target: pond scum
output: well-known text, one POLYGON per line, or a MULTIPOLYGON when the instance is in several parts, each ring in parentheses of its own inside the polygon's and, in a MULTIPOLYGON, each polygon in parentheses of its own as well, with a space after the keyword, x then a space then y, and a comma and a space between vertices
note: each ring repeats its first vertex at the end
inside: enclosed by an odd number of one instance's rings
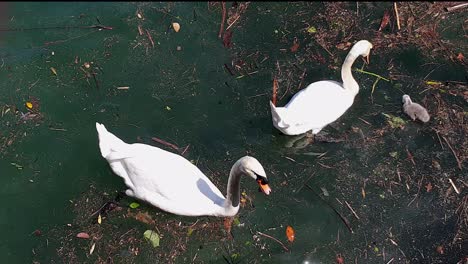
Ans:
MULTIPOLYGON (((467 126, 468 76, 465 81, 435 80, 413 77, 392 59, 387 63, 386 74, 356 73, 371 78, 372 82, 366 85, 374 91, 383 83, 400 90, 402 82, 415 87, 423 87, 418 102, 431 112, 431 122, 424 126, 411 122, 397 110, 383 116, 380 106, 372 105, 355 126, 341 134, 336 144, 348 143, 347 148, 337 152, 333 158, 319 156, 316 161, 337 174, 333 200, 321 195, 352 229, 356 236, 346 241, 338 239, 335 243, 319 246, 310 252, 331 247, 335 253, 327 256, 329 263, 468 263, 466 250, 468 238, 468 203, 466 170, 468 154, 467 126), (363 165, 359 171, 346 159, 338 159, 351 149, 358 150, 356 157, 363 165), (416 147, 415 140, 422 141, 433 138, 438 145, 416 147), (419 131, 420 135, 409 139, 408 127, 419 131), (376 161, 375 156, 386 157, 376 161)), ((447 42, 442 35, 454 20, 466 13, 466 9, 449 9, 460 2, 385 3, 389 6, 383 14, 373 14, 378 3, 284 3, 276 5, 291 5, 290 10, 278 16, 283 27, 278 32, 291 32, 293 28, 302 28, 299 34, 285 34, 281 40, 284 46, 280 51, 290 59, 277 61, 269 66, 262 64, 269 57, 260 51, 252 53, 232 37, 245 32, 244 27, 254 20, 255 12, 249 12, 256 3, 233 3, 208 2, 207 10, 219 13, 219 20, 226 20, 214 34, 218 34, 223 45, 232 52, 233 60, 224 65, 227 73, 237 78, 251 77, 260 71, 270 71, 275 84, 277 100, 284 103, 286 99, 307 85, 306 78, 309 70, 302 64, 313 61, 323 64, 330 71, 336 71, 341 65, 341 51, 349 49, 355 39, 368 39, 374 46, 371 56, 386 56, 415 45, 430 60, 440 60, 466 70, 466 20, 461 26, 465 35, 447 42)), ((163 222, 158 221, 165 213, 146 205, 130 208, 131 199, 126 198, 99 211, 102 205, 114 198, 114 190, 102 190, 90 185, 89 190, 70 202, 70 209, 77 216, 71 224, 49 230, 37 230, 31 235, 43 239, 40 245, 33 249, 33 259, 41 259, 41 254, 52 251, 62 263, 141 263, 147 261, 153 263, 203 263, 201 254, 211 255, 217 263, 275 263, 256 256, 253 251, 262 252, 263 257, 268 256, 269 245, 277 246, 276 242, 250 229, 253 237, 252 252, 241 252, 230 232, 226 231, 220 219, 203 217, 197 219, 167 216, 163 222), (146 229, 156 231, 161 239, 161 246, 155 250, 142 234, 146 229), (214 251, 203 254, 201 244, 198 253, 186 251, 191 241, 201 241, 214 251), (90 238, 76 238, 81 231, 87 233, 90 238)), ((40 125, 42 120, 38 101, 31 97, 31 111, 23 114, 13 106, 0 102, 1 115, 14 114, 9 127, 0 133, 0 153, 6 153, 19 138, 18 125, 29 123, 40 125)), ((150 31, 137 24, 139 33, 137 45, 144 47, 143 53, 155 45, 150 31)), ((253 210, 246 197, 239 218, 253 210)), ((171 16, 172 3, 167 3, 167 7, 158 11, 171 16)), ((99 85, 94 75, 88 75, 90 84, 99 85)), ((150 3, 136 4, 138 9, 150 8, 150 3)), ((259 113, 262 105, 252 105, 252 112, 259 113)), ((235 220, 231 229, 239 228, 239 220, 235 220)))

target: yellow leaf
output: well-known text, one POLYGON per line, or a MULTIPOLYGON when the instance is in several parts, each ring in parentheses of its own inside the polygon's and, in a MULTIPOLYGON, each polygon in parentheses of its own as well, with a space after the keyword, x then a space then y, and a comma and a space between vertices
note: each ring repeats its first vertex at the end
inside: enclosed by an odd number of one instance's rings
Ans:
POLYGON ((176 22, 175 22, 173 24, 172 22, 173 29, 176 31, 174 32, 179 32, 180 28, 180 24, 176 22))
POLYGON ((102 219, 100 213, 98 216, 98 224, 101 224, 102 223, 102 219))
POLYGON ((440 85, 443 83, 436 81, 426 81, 426 84, 431 85, 440 85))
POLYGON ((57 72, 55 68, 53 67, 50 68, 50 69, 54 75, 57 75, 57 72))
POLYGON ((33 107, 32 103, 30 102, 26 102, 26 106, 28 109, 32 109, 33 107))

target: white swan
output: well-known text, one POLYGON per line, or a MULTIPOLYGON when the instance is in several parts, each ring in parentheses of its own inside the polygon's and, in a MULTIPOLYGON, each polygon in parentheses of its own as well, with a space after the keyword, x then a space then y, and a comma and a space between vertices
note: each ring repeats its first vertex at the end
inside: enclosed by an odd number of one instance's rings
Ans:
POLYGON ((405 94, 402 98, 403 108, 404 113, 406 113, 414 122, 417 118, 423 122, 427 122, 430 120, 430 116, 427 111, 424 107, 417 103, 413 103, 410 97, 410 96, 405 94))
POLYGON ((300 91, 283 107, 277 107, 270 101, 273 124, 278 130, 287 135, 297 135, 302 134, 311 130, 314 135, 318 133, 327 125, 333 122, 343 115, 353 103, 355 97, 359 91, 359 85, 354 79, 351 72, 351 67, 358 56, 363 56, 368 58, 372 45, 368 40, 361 40, 354 45, 348 54, 342 66, 341 72, 343 83, 336 82, 331 80, 314 82, 304 89, 300 91))
POLYGON ((238 160, 232 167, 228 181, 227 192, 227 199, 218 189, 196 166, 181 156, 149 145, 137 143, 133 144, 127 144, 108 131, 103 124, 96 123, 99 140, 99 145, 102 156, 108 161, 113 171, 118 175, 123 178, 127 186, 126 195, 145 201, 163 210, 177 215, 194 216, 200 216, 205 215, 225 217, 234 216, 239 211, 240 193, 240 185, 241 175, 246 175, 256 180, 263 192, 268 196, 271 191, 263 167, 255 158, 246 156, 238 160))

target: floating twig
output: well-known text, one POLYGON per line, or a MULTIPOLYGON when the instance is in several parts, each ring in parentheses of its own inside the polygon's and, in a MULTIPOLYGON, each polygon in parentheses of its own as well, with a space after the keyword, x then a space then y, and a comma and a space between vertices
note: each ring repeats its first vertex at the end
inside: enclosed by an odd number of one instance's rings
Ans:
POLYGON ((452 7, 448 7, 444 8, 446 10, 444 11, 450 12, 463 8, 468 6, 468 3, 464 3, 462 4, 456 5, 452 7))
POLYGON ((165 141, 161 139, 155 137, 151 137, 152 140, 162 144, 166 146, 168 146, 178 151, 179 149, 180 148, 175 145, 165 141))
POLYGON ((224 64, 225 69, 228 71, 231 76, 234 76, 233 72, 231 70, 228 66, 227 64, 224 64))
POLYGON ((257 233, 258 234, 271 239, 279 243, 283 248, 284 249, 287 251, 289 251, 289 249, 279 240, 271 236, 258 231, 256 231, 257 233))
POLYGON ((65 30, 72 29, 86 29, 88 28, 97 29, 112 30, 113 28, 114 27, 99 25, 93 25, 91 26, 64 26, 46 27, 26 28, 0 28, 0 31, 4 32, 19 31, 23 31, 42 30, 63 29, 67 29, 65 30))
POLYGON ((218 38, 222 38, 221 37, 223 33, 224 25, 226 17, 226 10, 225 3, 223 0, 222 5, 222 20, 220 26, 220 30, 218 36, 218 38))
POLYGON ((94 81, 96 85, 96 87, 99 91, 100 86, 99 88, 99 84, 98 81, 96 77, 96 73, 92 72, 91 74, 93 77, 94 81))
POLYGON ((449 181, 452 186, 457 194, 460 194, 460 192, 450 177, 449 180, 449 181))
POLYGON ((357 118, 359 119, 363 122, 369 125, 370 125, 372 124, 367 121, 361 118, 357 118))
POLYGON ((314 191, 308 184, 304 183, 305 186, 309 189, 317 196, 326 204, 337 214, 346 226, 351 233, 354 233, 349 222, 346 217, 345 217, 340 213, 330 204, 314 191))
POLYGON ((456 153, 448 141, 444 136, 441 136, 447 144, 450 149, 452 152, 455 158, 458 165, 458 167, 461 171, 462 168, 462 165, 457 155, 456 154, 456 153))
POLYGON ((414 158, 410 151, 409 151, 407 147, 406 146, 406 150, 408 158, 412 163, 413 165, 417 165, 416 164, 414 160, 414 158))
POLYGON ((188 144, 184 149, 181 154, 182 155, 184 155, 189 148, 190 146, 190 144, 188 144))
POLYGON ((154 41, 153 40, 148 30, 146 30, 147 35, 149 40, 150 40, 151 43, 153 48, 155 47, 154 41))
POLYGON ((232 28, 231 27, 235 22, 237 22, 237 21, 240 17, 240 13, 237 18, 229 25, 228 26, 226 29, 226 31, 230 29, 228 28, 232 28))
POLYGON ((62 128, 57 128, 49 127, 49 130, 58 131, 65 131, 63 132, 68 131, 66 129, 62 128))
POLYGON ((302 74, 300 79, 301 79, 300 83, 297 90, 300 90, 301 87, 305 76, 306 70, 306 68, 304 68, 304 70, 302 74))
POLYGON ((399 31, 401 29, 400 24, 399 14, 398 11, 397 4, 398 3, 394 2, 394 9, 396 17, 397 23, 397 27, 399 31))
POLYGON ((141 25, 138 25, 138 31, 140 36, 144 34, 143 29, 141 25))
POLYGON ((359 220, 360 219, 357 214, 346 200, 345 199, 345 203, 347 206, 351 211, 355 217, 359 220))
POLYGON ((355 71, 366 74, 379 78, 388 82, 390 82, 390 80, 379 75, 374 73, 365 71, 357 68, 354 68, 355 71))

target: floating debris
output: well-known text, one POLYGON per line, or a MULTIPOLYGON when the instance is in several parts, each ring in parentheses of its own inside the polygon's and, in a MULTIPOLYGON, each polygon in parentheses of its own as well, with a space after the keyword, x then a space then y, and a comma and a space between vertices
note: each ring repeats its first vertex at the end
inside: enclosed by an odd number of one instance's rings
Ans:
POLYGON ((291 226, 287 226, 286 231, 286 236, 289 242, 293 242, 295 239, 295 233, 294 229, 291 226))
POLYGON ((144 238, 148 240, 152 243, 153 247, 159 247, 160 238, 158 234, 155 232, 151 230, 146 230, 143 235, 144 235, 144 238))
POLYGON ((180 28, 180 24, 176 22, 172 23, 172 26, 175 32, 179 32, 180 28))

